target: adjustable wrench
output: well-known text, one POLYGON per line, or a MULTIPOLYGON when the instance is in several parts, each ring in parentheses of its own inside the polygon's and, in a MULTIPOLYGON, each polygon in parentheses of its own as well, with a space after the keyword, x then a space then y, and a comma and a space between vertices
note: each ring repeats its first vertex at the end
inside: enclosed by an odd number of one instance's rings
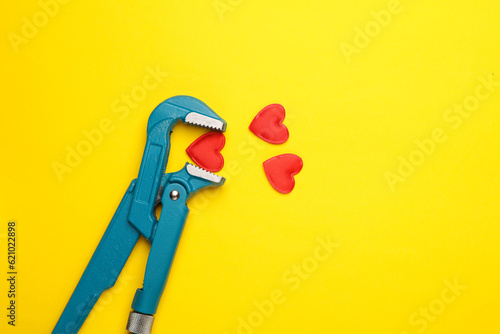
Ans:
POLYGON ((178 172, 165 174, 170 146, 170 135, 174 126, 180 121, 189 124, 223 132, 226 128, 226 122, 201 101, 189 96, 177 96, 166 100, 156 107, 149 118, 147 129, 147 141, 142 160, 138 178, 132 181, 61 316, 52 333, 57 334, 72 334, 77 333, 102 293, 113 286, 141 235, 152 244, 147 264, 143 288, 137 290, 132 306, 133 310, 130 314, 127 329, 138 334, 149 334, 157 307, 160 300, 188 211, 186 201, 199 190, 211 186, 221 186, 225 179, 188 163, 178 172), (161 202, 163 206, 159 221, 155 218, 154 209, 161 202))

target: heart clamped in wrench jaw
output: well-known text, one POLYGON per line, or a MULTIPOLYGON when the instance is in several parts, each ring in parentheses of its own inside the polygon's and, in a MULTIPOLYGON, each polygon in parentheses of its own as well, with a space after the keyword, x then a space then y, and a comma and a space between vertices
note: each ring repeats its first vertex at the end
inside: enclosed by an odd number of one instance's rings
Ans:
POLYGON ((149 119, 147 129, 148 137, 138 177, 135 191, 130 210, 129 221, 145 238, 151 240, 156 222, 154 211, 155 202, 159 189, 161 177, 165 172, 170 146, 170 135, 175 124, 180 122, 222 132, 226 130, 226 122, 205 104, 201 101, 192 97, 184 96, 178 96, 168 99, 155 108, 149 119))

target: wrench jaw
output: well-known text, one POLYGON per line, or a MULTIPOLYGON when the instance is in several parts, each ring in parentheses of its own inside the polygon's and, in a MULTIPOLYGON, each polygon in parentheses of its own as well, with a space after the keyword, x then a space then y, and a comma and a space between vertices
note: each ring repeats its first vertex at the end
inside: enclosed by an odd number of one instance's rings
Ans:
MULTIPOLYGON (((196 181, 206 183, 207 186, 213 185, 214 186, 220 186, 224 184, 225 178, 216 174, 215 174, 195 165, 188 163, 186 163, 185 167, 186 171, 192 178, 196 178, 196 181)), ((203 188, 203 183, 199 185, 203 188)))
POLYGON ((157 222, 154 210, 160 188, 161 178, 165 172, 170 148, 170 135, 176 123, 181 122, 223 132, 226 130, 226 122, 203 102, 193 97, 187 96, 176 96, 166 100, 156 107, 149 118, 147 129, 148 136, 138 177, 136 189, 130 209, 129 222, 146 238, 150 241, 157 222))
POLYGON ((190 163, 186 163, 182 169, 174 173, 164 174, 161 181, 160 188, 155 203, 155 207, 160 203, 164 192, 169 183, 174 182, 181 183, 188 191, 188 195, 187 200, 200 190, 208 187, 217 186, 222 186, 225 182, 225 178, 190 163))
POLYGON ((188 124, 213 130, 223 132, 226 130, 226 125, 225 121, 221 120, 211 117, 195 112, 190 112, 185 118, 184 123, 188 124))
POLYGON ((149 118, 147 132, 151 133, 156 126, 162 124, 168 128, 168 132, 172 131, 173 126, 179 121, 192 125, 222 132, 226 130, 227 122, 223 119, 204 103, 196 98, 188 96, 176 96, 166 100, 156 107, 149 118))
POLYGON ((187 196, 186 201, 199 191, 205 188, 222 186, 225 182, 225 178, 210 172, 202 168, 189 163, 185 163, 187 164, 180 170, 176 172, 170 174, 168 182, 171 183, 180 183, 185 188, 187 192, 187 196))

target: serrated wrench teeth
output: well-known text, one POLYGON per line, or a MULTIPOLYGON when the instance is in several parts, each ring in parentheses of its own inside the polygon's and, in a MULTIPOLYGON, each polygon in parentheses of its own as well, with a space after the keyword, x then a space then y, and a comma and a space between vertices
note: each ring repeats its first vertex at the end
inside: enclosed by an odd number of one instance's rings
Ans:
POLYGON ((189 163, 188 163, 186 167, 188 173, 192 176, 198 177, 217 184, 222 183, 224 178, 223 177, 210 172, 202 168, 189 163))
POLYGON ((206 128, 214 130, 223 132, 226 128, 226 124, 220 120, 209 117, 195 112, 190 112, 185 118, 185 122, 192 125, 206 128))

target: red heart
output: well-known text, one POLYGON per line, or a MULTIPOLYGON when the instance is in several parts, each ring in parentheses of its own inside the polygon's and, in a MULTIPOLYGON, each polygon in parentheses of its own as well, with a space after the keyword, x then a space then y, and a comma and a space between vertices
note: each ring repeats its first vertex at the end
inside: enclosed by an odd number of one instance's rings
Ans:
POLYGON ((209 132, 204 134, 195 140, 186 150, 186 151, 189 156, 196 164, 205 169, 212 172, 220 171, 224 165, 224 158, 220 152, 225 145, 225 137, 223 133, 217 132, 209 132))
POLYGON ((271 104, 262 109, 255 117, 248 128, 258 137, 269 143, 276 144, 281 144, 287 141, 289 137, 289 133, 287 127, 282 124, 286 115, 284 107, 279 104, 271 104))
POLYGON ((301 170, 303 166, 303 161, 299 156, 292 154, 283 154, 271 158, 265 161, 263 165, 265 173, 270 183, 274 189, 281 193, 286 194, 292 191, 295 185, 294 175, 298 174, 301 170))

